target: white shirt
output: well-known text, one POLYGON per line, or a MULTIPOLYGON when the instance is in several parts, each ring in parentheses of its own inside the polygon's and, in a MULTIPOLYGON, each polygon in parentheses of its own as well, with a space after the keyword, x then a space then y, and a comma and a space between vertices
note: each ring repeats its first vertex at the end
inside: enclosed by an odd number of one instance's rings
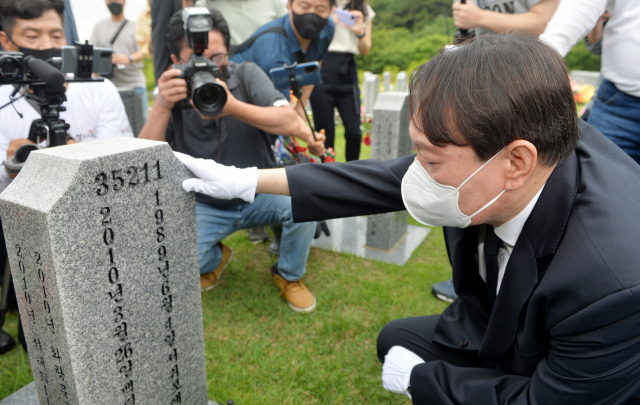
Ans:
MULTIPOLYGON (((499 251, 498 258, 499 271, 497 284, 496 295, 498 294, 508 261, 519 236, 525 223, 538 200, 541 193, 544 188, 544 184, 542 187, 525 208, 517 215, 509 221, 499 226, 494 228, 495 233, 502 241, 499 251)), ((482 279, 486 282, 486 264, 484 258, 484 244, 486 229, 487 225, 482 227, 479 235, 478 252, 477 251, 479 273, 482 279)))
MULTIPOLYGON (((83 142, 119 136, 133 137, 133 135, 122 100, 115 86, 109 80, 102 82, 70 83, 66 92, 67 100, 63 105, 68 110, 60 113, 60 118, 70 125, 69 133, 73 139, 83 142)), ((23 98, 14 103, 15 108, 23 114, 23 119, 19 116, 14 108, 10 105, 0 110, 0 162, 5 160, 8 147, 11 140, 27 138, 32 121, 41 118, 41 115, 23 98)), ((7 103, 14 87, 10 85, 0 86, 0 105, 7 103)), ((3 166, 0 170, 0 193, 12 181, 3 166)))
POLYGON ((605 10, 609 12, 610 17, 603 31, 602 47, 601 72, 604 78, 614 83, 619 90, 636 97, 640 97, 640 36, 640 1, 636 0, 561 0, 557 10, 540 38, 555 47, 562 56, 566 55, 574 45, 587 35, 595 26, 599 17, 603 14, 605 10))

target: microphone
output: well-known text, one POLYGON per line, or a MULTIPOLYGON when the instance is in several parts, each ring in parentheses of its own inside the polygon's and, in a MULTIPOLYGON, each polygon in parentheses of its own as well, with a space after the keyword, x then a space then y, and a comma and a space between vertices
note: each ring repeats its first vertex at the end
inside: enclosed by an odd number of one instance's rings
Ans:
POLYGON ((25 57, 25 63, 30 71, 49 86, 53 88, 57 88, 62 87, 65 81, 65 76, 61 72, 42 60, 29 55, 25 57))

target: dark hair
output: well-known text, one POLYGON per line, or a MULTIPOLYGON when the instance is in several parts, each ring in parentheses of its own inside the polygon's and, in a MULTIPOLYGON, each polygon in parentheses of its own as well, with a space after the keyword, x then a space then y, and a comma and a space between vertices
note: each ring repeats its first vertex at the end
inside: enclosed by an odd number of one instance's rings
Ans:
MULTIPOLYGON (((330 7, 332 7, 336 6, 336 0, 329 0, 330 4, 330 7)), ((289 0, 290 3, 293 3, 294 0, 289 0)))
POLYGON ((0 0, 0 22, 5 33, 10 37, 15 26, 17 19, 29 20, 41 17, 43 13, 49 10, 53 10, 58 13, 64 27, 64 11, 65 9, 64 0, 0 0))
POLYGON ((364 18, 366 21, 367 15, 367 11, 368 7, 367 6, 367 2, 364 0, 352 0, 348 2, 347 3, 344 8, 346 10, 357 10, 363 13, 364 18))
POLYGON ((536 38, 515 33, 485 35, 465 42, 453 50, 445 50, 420 67, 412 74, 410 86, 410 109, 414 125, 436 146, 451 144, 458 146, 471 146, 481 161, 486 161, 513 141, 520 139, 530 141, 537 149, 539 162, 544 165, 552 166, 567 158, 577 146, 580 136, 577 112, 564 61, 556 51, 536 38))
MULTIPOLYGON (((178 57, 184 46, 183 40, 185 35, 184 27, 184 23, 182 19, 182 11, 176 11, 170 19, 166 36, 167 43, 170 53, 178 57)), ((208 8, 209 11, 213 19, 213 29, 219 31, 222 35, 225 46, 229 51, 230 45, 230 34, 228 25, 220 11, 215 8, 208 8)))

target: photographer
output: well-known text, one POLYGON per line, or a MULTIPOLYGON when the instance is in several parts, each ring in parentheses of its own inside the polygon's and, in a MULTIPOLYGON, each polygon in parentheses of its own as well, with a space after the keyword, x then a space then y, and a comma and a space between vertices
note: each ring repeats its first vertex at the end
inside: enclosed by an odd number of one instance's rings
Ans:
MULTIPOLYGON (((66 45, 63 16, 65 8, 63 0, 0 0, 1 23, 4 31, 0 31, 0 42, 6 51, 16 51, 45 60, 61 55, 61 47, 66 45)), ((70 126, 68 143, 89 141, 117 136, 133 137, 122 101, 116 88, 110 81, 102 82, 65 84, 67 101, 63 104, 68 110, 60 113, 60 118, 65 120, 70 126)), ((0 128, 0 156, 10 158, 21 145, 34 143, 27 139, 31 123, 40 117, 39 111, 26 99, 22 98, 0 110, 0 120, 3 124, 0 128)), ((0 104, 8 103, 14 87, 10 85, 0 86, 0 104)), ((11 182, 10 175, 4 170, 0 170, 0 192, 11 182)))
MULTIPOLYGON (((183 64, 182 69, 189 69, 189 64, 197 54, 187 44, 194 44, 194 49, 204 49, 204 57, 218 65, 214 68, 225 79, 216 81, 225 91, 227 100, 221 113, 213 117, 202 117, 196 109, 174 109, 176 103, 191 96, 187 90, 192 78, 176 78, 184 72, 175 68, 164 72, 158 81, 159 93, 149 118, 140 134, 140 138, 169 142, 173 149, 194 157, 210 159, 240 168, 253 167, 274 168, 276 164, 267 133, 301 137, 308 143, 314 154, 324 153, 323 136, 317 133, 319 141, 314 143, 311 131, 300 119, 264 73, 253 63, 236 64, 228 63, 227 54, 230 40, 229 27, 220 12, 215 9, 192 8, 174 14, 169 22, 167 40, 173 62, 183 64), (190 15, 200 18, 202 13, 212 18, 213 27, 207 34, 208 45, 196 42, 192 32, 185 33, 183 18, 188 21, 190 15)), ((315 298, 300 279, 305 273, 305 267, 315 229, 315 223, 293 224, 290 197, 257 195, 250 205, 241 200, 218 201, 197 193, 197 211, 199 254, 202 292, 218 285, 222 273, 232 257, 234 251, 220 242, 224 237, 240 229, 279 224, 283 225, 281 253, 277 264, 272 267, 273 279, 288 301, 291 308, 298 312, 311 312, 315 307, 315 298)), ((255 177, 255 171, 246 170, 247 178, 255 177)), ((192 105, 197 106, 195 98, 192 105)))

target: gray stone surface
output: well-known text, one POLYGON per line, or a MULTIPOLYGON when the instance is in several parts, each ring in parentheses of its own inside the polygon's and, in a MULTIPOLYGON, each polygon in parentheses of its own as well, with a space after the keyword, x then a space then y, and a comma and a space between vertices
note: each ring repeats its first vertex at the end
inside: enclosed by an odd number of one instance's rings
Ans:
POLYGON ((401 92, 405 92, 407 91, 408 79, 407 73, 403 71, 402 71, 397 74, 396 79, 396 91, 401 92))
POLYGON ((391 85, 391 72, 387 71, 386 71, 384 72, 383 73, 383 91, 386 92, 390 91, 392 90, 391 85))
MULTIPOLYGON (((408 155, 413 152, 413 146, 409 136, 408 93, 404 92, 383 92, 378 97, 374 110, 374 117, 372 131, 371 158, 384 161, 408 155)), ((393 249, 401 238, 406 234, 408 215, 406 211, 368 216, 367 237, 366 246, 388 251, 393 249)))
POLYGON ((427 227, 409 225, 405 234, 390 251, 371 247, 367 245, 367 217, 354 217, 338 219, 328 220, 327 223, 332 235, 328 237, 323 234, 312 242, 312 246, 327 250, 352 254, 362 258, 396 264, 399 265, 404 265, 411 256, 414 251, 422 242, 430 231, 427 227))
MULTIPOLYGON (((27 385, 13 394, 0 401, 0 405, 38 405, 38 401, 36 389, 35 382, 31 382, 31 383, 27 385)), ((216 402, 212 401, 208 401, 208 405, 221 405, 216 402)))
POLYGON ((178 403, 207 404, 206 370, 205 365, 194 196, 183 192, 180 182, 189 175, 165 143, 126 138, 104 140, 48 149, 33 153, 21 173, 0 196, 0 209, 14 282, 40 404, 127 404, 132 403, 153 405, 178 403))
POLYGON ((366 77, 364 82, 365 94, 364 102, 365 110, 365 114, 368 116, 372 116, 374 112, 374 106, 376 102, 378 96, 380 83, 379 75, 371 74, 366 77))

